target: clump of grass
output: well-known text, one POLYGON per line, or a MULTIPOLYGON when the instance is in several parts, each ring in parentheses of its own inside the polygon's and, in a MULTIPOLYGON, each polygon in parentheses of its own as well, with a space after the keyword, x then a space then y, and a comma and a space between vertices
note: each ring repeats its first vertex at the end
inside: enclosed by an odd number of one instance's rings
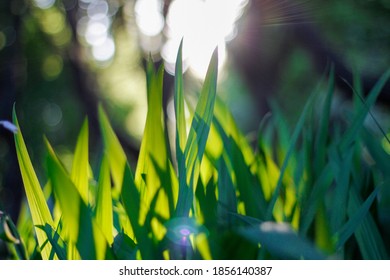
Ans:
POLYGON ((290 130, 281 112, 274 106, 272 117, 260 125, 256 146, 251 146, 236 125, 229 111, 216 95, 217 81, 217 53, 213 54, 201 93, 193 114, 188 135, 184 113, 184 101, 181 46, 177 56, 174 95, 176 123, 175 150, 171 152, 165 126, 162 121, 162 100, 163 66, 156 71, 150 62, 147 68, 148 110, 145 130, 136 169, 134 173, 102 107, 98 108, 104 148, 98 175, 90 173, 88 147, 88 120, 84 122, 77 141, 71 170, 66 169, 47 139, 47 181, 43 188, 38 180, 28 154, 14 109, 14 122, 18 128, 15 138, 17 154, 25 188, 29 211, 25 209, 18 224, 19 233, 14 241, 7 238, 16 258, 34 258, 38 254, 43 259, 316 259, 339 258, 388 259, 388 251, 383 238, 380 221, 388 219, 386 197, 379 200, 379 194, 386 194, 385 183, 390 181, 388 172, 390 161, 379 140, 371 136, 363 123, 379 92, 390 76, 390 71, 386 72, 369 94, 362 107, 358 105, 347 127, 331 122, 331 108, 334 89, 334 74, 330 71, 325 98, 321 86, 313 93, 303 109, 294 129, 290 130), (375 164, 367 164, 363 157, 368 153, 375 164), (25 240, 16 246, 15 240, 25 240))

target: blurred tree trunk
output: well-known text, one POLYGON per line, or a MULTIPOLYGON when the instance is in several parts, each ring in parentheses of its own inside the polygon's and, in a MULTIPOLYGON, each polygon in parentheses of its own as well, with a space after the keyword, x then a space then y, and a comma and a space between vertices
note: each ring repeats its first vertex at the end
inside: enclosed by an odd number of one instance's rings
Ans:
MULTIPOLYGON (((0 53, 0 61, 4 62, 0 67, 0 120, 11 120, 13 104, 15 103, 20 92, 25 78, 24 74, 24 64, 20 41, 21 17, 25 7, 23 1, 1 1, 0 8, 1 25, 8 29, 7 43, 0 53)), ((0 209, 8 212, 15 223, 18 217, 22 196, 23 198, 23 187, 17 159, 13 135, 1 127, 0 132, 0 140, 3 149, 6 151, 4 156, 5 160, 1 164, 3 178, 0 188, 0 201, 4 201, 4 209, 0 209)))

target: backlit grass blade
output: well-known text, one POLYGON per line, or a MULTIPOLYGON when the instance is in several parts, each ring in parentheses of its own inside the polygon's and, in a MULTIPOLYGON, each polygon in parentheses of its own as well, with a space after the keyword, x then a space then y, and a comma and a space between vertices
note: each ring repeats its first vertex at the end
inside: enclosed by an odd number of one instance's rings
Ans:
POLYGON ((290 144, 283 162, 277 184, 275 188, 267 209, 266 220, 271 220, 275 204, 280 194, 281 189, 284 175, 288 166, 289 161, 293 154, 295 147, 297 141, 302 130, 308 113, 312 105, 314 99, 316 95, 314 93, 306 103, 303 109, 296 126, 294 131, 290 139, 290 144))
POLYGON ((155 259, 153 244, 149 237, 148 232, 144 225, 140 223, 140 209, 141 203, 140 194, 134 182, 134 179, 130 168, 127 163, 125 166, 121 196, 123 205, 128 216, 136 239, 136 242, 140 251, 142 259, 155 259))
POLYGON ((185 183, 182 174, 179 174, 179 194, 176 212, 177 216, 187 216, 193 204, 192 197, 193 199, 194 186, 196 186, 199 175, 200 164, 203 156, 213 116, 215 99, 216 99, 217 76, 218 68, 218 50, 216 49, 212 56, 206 76, 191 124, 189 135, 187 140, 184 152, 185 159, 186 177, 185 183))
POLYGON ((171 165, 168 156, 168 146, 164 127, 162 122, 163 118, 162 104, 163 84, 164 69, 162 64, 156 74, 151 61, 149 61, 148 74, 148 109, 145 127, 135 174, 135 183, 140 192, 141 198, 141 210, 140 214, 141 222, 143 222, 148 211, 149 206, 158 189, 164 185, 166 192, 162 192, 157 202, 157 212, 161 215, 167 218, 171 215, 170 210, 174 210, 169 206, 174 204, 172 195, 178 191, 174 189, 177 184, 173 183, 170 176, 160 176, 160 174, 169 174, 171 171, 171 165))
MULTIPOLYGON (((48 224, 53 226, 53 220, 39 182, 34 170, 19 126, 16 114, 15 107, 13 108, 13 122, 18 128, 18 132, 14 134, 16 150, 18 160, 22 178, 24 187, 32 218, 33 224, 36 226, 48 224)), ((53 247, 49 244, 46 244, 46 246, 42 247, 48 239, 45 233, 39 229, 35 229, 36 237, 37 235, 38 244, 41 248, 41 254, 43 259, 46 260, 50 258, 50 253, 53 247)))
POLYGON ((113 236, 113 210, 112 201, 111 188, 110 171, 108 161, 106 156, 104 154, 102 161, 100 169, 98 186, 96 204, 95 214, 95 218, 97 223, 101 229, 108 243, 108 244, 112 244, 114 239, 113 236))
POLYGON ((63 219, 63 223, 66 239, 75 244, 82 259, 96 259, 95 245, 93 236, 92 223, 90 212, 77 189, 60 162, 49 143, 46 141, 48 151, 47 164, 48 172, 56 199, 57 199, 62 211, 63 219))
POLYGON ((176 136, 175 140, 176 150, 176 157, 178 169, 179 188, 179 192, 178 201, 176 207, 176 215, 183 215, 185 211, 184 208, 185 201, 190 200, 189 195, 191 194, 188 186, 186 180, 186 171, 185 156, 184 152, 187 139, 184 105, 183 79, 182 58, 183 39, 180 44, 178 52, 176 61, 175 78, 175 88, 174 101, 175 107, 176 129, 176 136))
POLYGON ((122 185, 123 175, 127 159, 126 160, 126 155, 120 143, 111 126, 107 116, 102 106, 100 104, 98 109, 99 115, 99 120, 102 134, 103 138, 105 152, 107 156, 111 172, 113 178, 114 184, 115 195, 119 195, 122 185))
POLYGON ((57 255, 59 260, 66 260, 67 258, 67 253, 66 244, 57 231, 53 231, 55 230, 49 225, 47 224, 44 226, 39 226, 39 228, 45 232, 48 238, 48 242, 53 246, 53 252, 57 255))
POLYGON ((223 223, 226 227, 231 225, 230 218, 230 214, 237 213, 237 201, 236 192, 235 188, 233 184, 233 179, 231 178, 232 174, 232 169, 231 164, 226 163, 222 156, 219 161, 218 176, 218 215, 222 225, 223 223), (228 166, 226 165, 230 165, 230 169, 228 166))
POLYGON ((88 162, 89 151, 88 153, 89 148, 88 139, 89 139, 88 134, 88 121, 89 120, 85 119, 79 134, 77 142, 72 166, 71 177, 72 181, 78 190, 82 198, 87 205, 89 204, 88 195, 89 189, 88 184, 89 160, 88 162))
POLYGON ((304 259, 309 260, 324 259, 324 256, 309 242, 296 234, 296 233, 289 225, 285 223, 263 222, 257 226, 253 226, 240 229, 239 232, 242 236, 254 242, 260 243, 262 247, 266 249, 271 254, 273 258, 290 259, 304 259))
POLYGON ((175 89, 174 102, 175 106, 176 128, 176 150, 181 151, 182 154, 177 154, 177 160, 179 163, 183 161, 182 156, 183 158, 185 146, 187 140, 186 125, 184 106, 183 78, 182 55, 183 41, 181 41, 177 56, 176 62, 175 77, 175 89))
POLYGON ((224 157, 229 158, 231 163, 232 171, 235 175, 235 183, 238 192, 239 200, 243 202, 243 206, 245 210, 246 215, 257 218, 264 218, 266 207, 266 202, 260 185, 255 176, 251 172, 250 168, 246 163, 243 152, 233 138, 227 136, 224 129, 221 125, 219 121, 215 118, 214 123, 222 139, 224 148, 224 157))

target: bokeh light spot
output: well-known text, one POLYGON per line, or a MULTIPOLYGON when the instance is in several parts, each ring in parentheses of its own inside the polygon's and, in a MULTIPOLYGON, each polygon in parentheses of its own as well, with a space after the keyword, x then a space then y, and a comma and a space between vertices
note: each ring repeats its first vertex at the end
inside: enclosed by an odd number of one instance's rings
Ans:
POLYGON ((55 103, 54 103, 51 102, 46 104, 43 110, 42 115, 44 122, 44 123, 50 127, 56 127, 61 123, 63 115, 61 108, 55 103))
POLYGON ((55 2, 55 0, 35 0, 33 1, 36 7, 37 6, 39 8, 43 9, 47 9, 53 6, 55 2))
POLYGON ((58 77, 62 71, 63 67, 63 61, 60 55, 50 55, 45 58, 42 68, 43 75, 46 80, 52 80, 58 77))

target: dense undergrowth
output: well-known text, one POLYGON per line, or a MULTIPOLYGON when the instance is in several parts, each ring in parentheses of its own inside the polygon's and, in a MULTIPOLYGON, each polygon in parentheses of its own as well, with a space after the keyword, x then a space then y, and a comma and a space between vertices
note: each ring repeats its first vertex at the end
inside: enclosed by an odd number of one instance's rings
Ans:
POLYGON ((390 70, 382 76, 364 101, 359 98, 362 94, 357 81, 354 90, 356 98, 354 106, 344 122, 332 120, 331 114, 334 85, 334 77, 332 69, 311 95, 292 131, 277 106, 273 106, 272 114, 260 124, 256 144, 250 144, 236 125, 228 109, 216 95, 217 79, 217 54, 213 55, 197 104, 191 110, 192 120, 189 124, 185 116, 181 52, 180 48, 176 65, 175 88, 175 139, 168 140, 166 125, 162 121, 162 100, 163 66, 156 71, 150 63, 147 69, 148 114, 138 160, 134 173, 103 109, 99 107, 100 128, 104 144, 99 170, 94 174, 89 165, 88 120, 83 123, 75 149, 72 168, 67 169, 47 139, 46 182, 40 183, 32 165, 14 109, 14 122, 20 129, 15 135, 16 149, 27 198, 16 226, 4 212, 0 214, 1 236, 8 244, 9 258, 26 259, 319 259, 388 259, 389 249, 388 245, 390 194, 390 156, 385 150, 380 138, 363 125, 377 97, 390 75, 390 70))

